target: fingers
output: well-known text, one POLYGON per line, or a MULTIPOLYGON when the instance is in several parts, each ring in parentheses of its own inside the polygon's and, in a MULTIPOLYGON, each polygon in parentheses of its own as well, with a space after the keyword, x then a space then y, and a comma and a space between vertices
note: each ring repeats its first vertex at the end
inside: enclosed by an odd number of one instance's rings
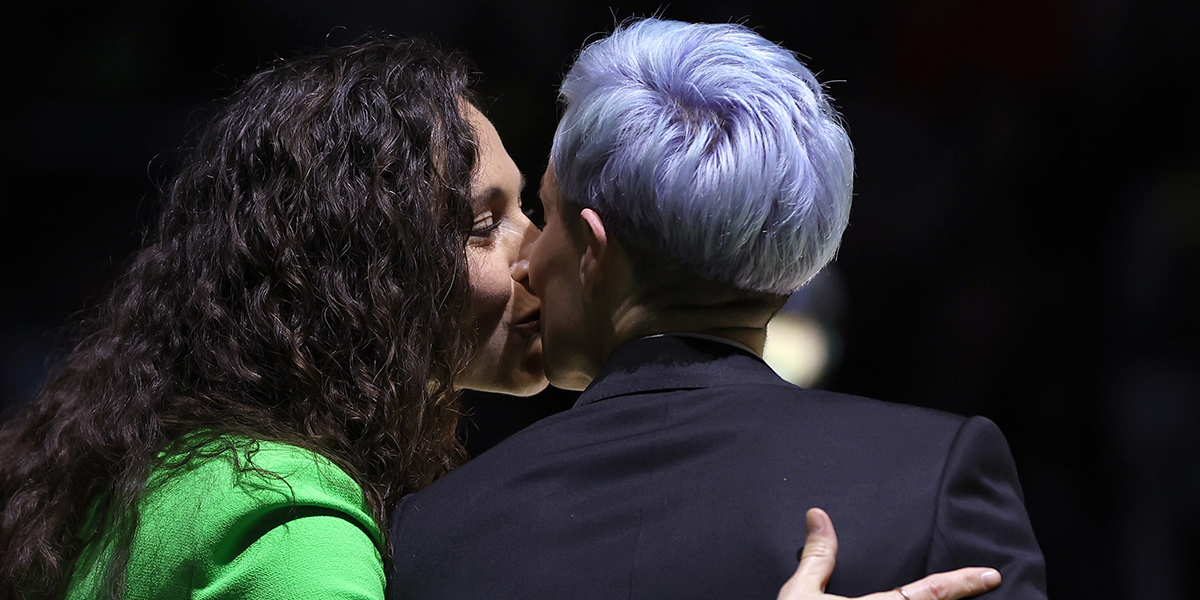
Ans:
POLYGON ((905 596, 897 591, 881 592, 862 597, 858 600, 956 600, 973 596, 993 589, 1000 584, 1001 576, 995 569, 975 567, 968 567, 949 572, 934 574, 902 587, 905 592, 905 596))
MULTIPOLYGON (((785 584, 779 593, 778 600, 800 600, 820 598, 841 598, 837 596, 825 596, 824 592, 835 566, 838 547, 837 537, 830 516, 819 508, 810 508, 806 514, 807 535, 796 572, 785 584)), ((896 590, 862 596, 859 600, 957 600, 977 595, 995 589, 1001 582, 1000 573, 993 568, 969 567, 947 572, 934 574, 903 586, 904 594, 896 590)))
POLYGON ((792 600, 823 593, 835 567, 838 544, 832 521, 826 512, 819 508, 810 508, 806 514, 806 523, 807 535, 796 572, 785 584, 779 593, 778 600, 792 600))

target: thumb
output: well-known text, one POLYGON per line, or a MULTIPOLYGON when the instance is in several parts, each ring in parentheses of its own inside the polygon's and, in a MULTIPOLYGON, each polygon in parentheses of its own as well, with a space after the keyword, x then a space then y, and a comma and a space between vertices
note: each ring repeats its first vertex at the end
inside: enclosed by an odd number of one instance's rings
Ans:
POLYGON ((807 594, 816 594, 823 593, 835 567, 838 544, 832 522, 828 514, 820 508, 810 508, 806 514, 807 535, 796 573, 785 583, 777 600, 791 600, 803 597, 807 594))

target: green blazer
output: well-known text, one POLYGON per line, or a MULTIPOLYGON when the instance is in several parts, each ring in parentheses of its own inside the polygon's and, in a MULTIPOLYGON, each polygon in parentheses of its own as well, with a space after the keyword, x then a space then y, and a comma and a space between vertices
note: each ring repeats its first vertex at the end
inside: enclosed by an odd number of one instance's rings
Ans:
MULTIPOLYGON (((127 574, 126 599, 237 599, 300 598, 383 599, 384 575, 380 549, 384 540, 359 487, 349 476, 325 458, 307 450, 274 442, 245 442, 236 453, 236 461, 263 471, 238 471, 233 450, 199 462, 187 470, 170 473, 155 472, 140 506, 139 525, 134 537, 127 574)), ((111 550, 94 543, 81 555, 67 593, 67 600, 96 599, 105 561, 111 550)))

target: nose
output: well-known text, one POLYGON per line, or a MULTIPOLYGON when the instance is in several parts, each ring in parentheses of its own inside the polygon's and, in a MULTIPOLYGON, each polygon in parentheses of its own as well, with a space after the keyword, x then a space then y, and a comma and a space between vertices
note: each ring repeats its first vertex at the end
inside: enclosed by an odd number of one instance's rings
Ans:
POLYGON ((522 216, 524 230, 520 246, 515 260, 512 264, 510 270, 512 278, 516 281, 522 283, 527 284, 529 275, 529 263, 532 247, 540 235, 540 230, 526 217, 522 216))

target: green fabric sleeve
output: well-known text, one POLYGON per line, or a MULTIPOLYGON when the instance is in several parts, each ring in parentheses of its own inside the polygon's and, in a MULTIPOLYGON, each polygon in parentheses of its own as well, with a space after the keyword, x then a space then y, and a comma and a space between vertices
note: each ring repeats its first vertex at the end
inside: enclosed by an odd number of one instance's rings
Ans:
MULTIPOLYGON (((309 451, 278 443, 238 441, 239 448, 199 462, 184 470, 158 472, 151 476, 149 491, 140 504, 140 515, 127 572, 126 599, 227 599, 319 598, 380 599, 384 598, 384 575, 380 550, 383 537, 371 514, 359 485, 327 459, 309 451)), ((67 598, 94 598, 107 553, 102 551, 101 558, 79 566, 67 598)))
POLYGON ((195 600, 324 598, 335 599, 383 599, 383 572, 378 553, 371 541, 359 527, 339 515, 309 516, 291 520, 269 530, 222 568, 215 572, 216 578, 192 596, 195 600))

